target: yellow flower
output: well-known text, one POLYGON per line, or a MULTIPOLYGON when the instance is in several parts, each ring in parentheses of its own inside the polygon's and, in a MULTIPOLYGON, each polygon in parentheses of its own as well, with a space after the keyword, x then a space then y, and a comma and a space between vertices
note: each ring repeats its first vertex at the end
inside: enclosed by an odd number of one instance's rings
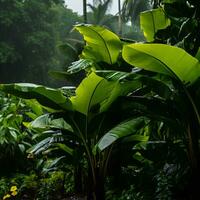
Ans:
POLYGON ((11 197, 11 195, 10 194, 6 194, 3 198, 3 200, 4 200, 11 197))
POLYGON ((17 186, 12 186, 10 189, 11 192, 13 192, 17 190, 17 186))
POLYGON ((19 193, 17 191, 13 191, 11 194, 13 196, 15 196, 19 193))

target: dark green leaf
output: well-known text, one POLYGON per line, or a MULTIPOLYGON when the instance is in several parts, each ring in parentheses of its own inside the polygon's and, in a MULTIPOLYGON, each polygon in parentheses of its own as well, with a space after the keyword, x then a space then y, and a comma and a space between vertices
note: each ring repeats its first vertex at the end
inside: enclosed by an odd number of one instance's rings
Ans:
MULTIPOLYGON (((130 135, 136 134, 140 129, 144 127, 145 123, 145 119, 143 117, 139 117, 141 118, 132 119, 128 121, 123 122, 116 126, 103 136, 100 140, 97 145, 100 151, 102 151, 108 147, 112 144, 117 140, 130 135)), ((144 140, 144 138, 142 137, 135 136, 135 141, 140 141, 140 139, 144 140)))
POLYGON ((46 87, 39 85, 28 83, 18 83, 14 84, 1 84, 0 86, 0 90, 4 91, 4 92, 12 94, 18 96, 22 98, 29 99, 37 99, 39 103, 40 103, 45 106, 48 107, 59 110, 60 109, 68 110, 72 110, 72 106, 70 100, 65 97, 60 90, 46 87))

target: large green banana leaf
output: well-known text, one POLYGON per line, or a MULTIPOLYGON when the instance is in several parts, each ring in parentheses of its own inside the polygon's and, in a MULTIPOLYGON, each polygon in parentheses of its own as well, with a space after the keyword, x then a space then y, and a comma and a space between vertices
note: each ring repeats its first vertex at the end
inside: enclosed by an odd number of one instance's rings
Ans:
POLYGON ((144 117, 140 117, 138 118, 123 122, 116 126, 103 136, 100 140, 97 145, 100 151, 101 151, 108 147, 119 139, 135 134, 136 134, 134 138, 135 141, 146 141, 148 140, 148 136, 144 136, 140 135, 137 134, 139 130, 144 127, 145 123, 145 119, 144 117))
POLYGON ((71 101, 75 110, 87 116, 91 113, 96 111, 97 112, 103 112, 107 110, 117 97, 125 95, 136 88, 138 88, 140 84, 138 84, 137 80, 135 81, 124 82, 116 81, 109 81, 102 77, 98 76, 93 72, 89 75, 89 76, 84 79, 76 90, 76 96, 71 97, 71 101))
POLYGON ((82 113, 87 116, 90 112, 92 107, 97 106, 101 107, 100 106, 100 105, 102 102, 107 100, 110 94, 115 86, 116 82, 109 82, 105 79, 96 75, 95 73, 91 73, 90 75, 83 80, 76 90, 76 96, 71 97, 71 99, 74 109, 79 112, 82 113))
POLYGON ((22 98, 29 99, 37 99, 39 103, 47 107, 60 110, 58 109, 72 110, 72 105, 69 99, 64 96, 60 90, 46 87, 39 85, 28 83, 17 83, 13 84, 1 84, 0 86, 0 90, 5 91, 3 92, 9 93, 22 98))
POLYGON ((149 10, 141 13, 140 16, 140 22, 141 28, 143 31, 145 37, 148 42, 150 42, 154 41, 155 38, 154 37, 157 31, 165 28, 170 25, 170 19, 168 18, 167 17, 163 9, 162 8, 158 8, 158 9, 149 10))
POLYGON ((103 27, 91 25, 78 25, 74 27, 83 35, 85 42, 86 40, 86 45, 82 53, 82 57, 86 59, 90 59, 95 60, 95 62, 101 61, 105 62, 109 64, 113 64, 116 62, 119 55, 121 48, 122 50, 122 45, 120 40, 118 36, 103 27))
POLYGON ((193 83, 200 75, 200 64, 198 60, 192 56, 182 49, 177 47, 161 44, 142 44, 138 43, 136 44, 125 45, 122 52, 122 55, 126 62, 136 67, 142 68, 150 71, 157 72, 169 75, 176 78, 178 77, 180 80, 186 83, 193 83))

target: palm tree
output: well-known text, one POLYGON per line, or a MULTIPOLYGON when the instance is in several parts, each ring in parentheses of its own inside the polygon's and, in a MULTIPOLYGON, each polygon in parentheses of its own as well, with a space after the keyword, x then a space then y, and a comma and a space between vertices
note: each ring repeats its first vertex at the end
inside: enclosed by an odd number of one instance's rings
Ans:
POLYGON ((122 19, 121 6, 121 0, 118 0, 118 11, 119 15, 118 19, 119 33, 117 34, 122 35, 122 19))
POLYGON ((105 25, 109 26, 109 22, 110 22, 109 18, 106 14, 106 13, 108 10, 112 2, 112 0, 95 0, 94 2, 93 0, 93 5, 89 4, 88 5, 92 11, 92 17, 91 22, 92 24, 105 25))
POLYGON ((132 26, 134 26, 137 20, 140 13, 141 12, 145 10, 148 10, 150 7, 150 1, 148 0, 125 0, 123 4, 122 11, 122 17, 123 21, 128 22, 130 19, 132 26))

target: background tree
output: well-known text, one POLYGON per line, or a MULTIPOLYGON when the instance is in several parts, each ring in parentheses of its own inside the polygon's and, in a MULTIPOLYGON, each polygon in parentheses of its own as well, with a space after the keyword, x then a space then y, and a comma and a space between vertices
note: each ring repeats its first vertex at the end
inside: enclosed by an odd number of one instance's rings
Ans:
POLYGON ((107 14, 112 2, 112 0, 105 0, 103 1, 98 1, 92 5, 90 4, 88 4, 88 5, 92 12, 92 15, 89 21, 89 22, 93 24, 104 25, 110 24, 111 20, 110 19, 108 19, 112 17, 108 15, 107 14))
POLYGON ((81 21, 80 18, 69 9, 64 6, 63 1, 54 1, 50 0, 46 1, 38 0, 27 0, 23 1, 19 0, 13 0, 5 1, 1 0, 0 3, 0 66, 0 78, 2 82, 33 82, 47 84, 51 84, 47 74, 49 69, 61 68, 60 57, 57 47, 59 43, 63 42, 75 23, 81 21))
POLYGON ((148 0, 125 0, 123 4, 122 13, 122 17, 125 22, 129 21, 130 19, 132 26, 132 27, 139 24, 139 18, 140 12, 141 12, 150 8, 150 1, 148 0))

